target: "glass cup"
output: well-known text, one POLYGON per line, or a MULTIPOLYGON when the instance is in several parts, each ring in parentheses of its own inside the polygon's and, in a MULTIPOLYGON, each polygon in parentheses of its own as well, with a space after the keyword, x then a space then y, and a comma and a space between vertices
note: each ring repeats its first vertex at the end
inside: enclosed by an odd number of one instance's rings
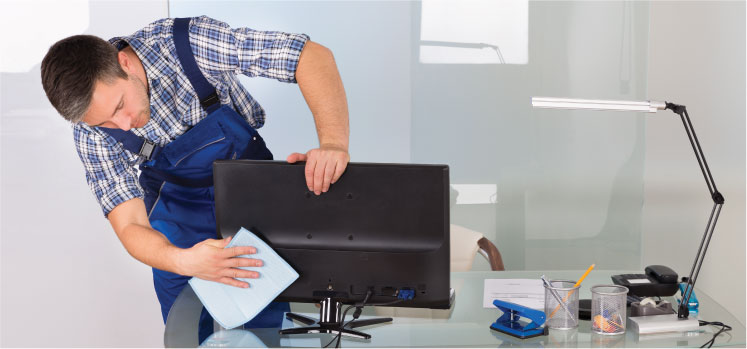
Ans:
POLYGON ((549 280, 550 287, 545 286, 545 306, 546 326, 552 329, 572 329, 578 327, 579 293, 578 290, 580 286, 574 287, 576 281, 564 280, 549 280), (559 303, 562 302, 565 307, 559 303))
POLYGON ((592 298, 591 320, 592 326, 592 331, 599 334, 610 335, 621 334, 625 332, 626 324, 626 304, 628 288, 617 285, 598 285, 591 288, 592 298))
POLYGON ((590 336, 590 348, 627 348, 626 337, 625 335, 620 336, 612 335, 599 334, 591 331, 590 336))
POLYGON ((543 347, 550 348, 579 348, 578 340, 579 334, 578 336, 579 329, 567 329, 569 330, 549 331, 546 342, 544 343, 543 347))

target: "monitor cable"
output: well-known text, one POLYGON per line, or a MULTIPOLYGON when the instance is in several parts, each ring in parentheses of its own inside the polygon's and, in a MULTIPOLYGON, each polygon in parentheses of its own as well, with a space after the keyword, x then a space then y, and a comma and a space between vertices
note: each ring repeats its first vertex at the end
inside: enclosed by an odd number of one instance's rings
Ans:
POLYGON ((711 348, 712 346, 715 342, 716 337, 717 337, 722 333, 732 330, 732 327, 728 325, 724 324, 720 322, 710 322, 702 320, 698 320, 701 327, 702 326, 710 325, 717 326, 721 326, 721 329, 713 335, 713 337, 707 342, 700 347, 703 348, 711 348))
POLYGON ((362 308, 370 298, 373 292, 370 288, 366 294, 363 301, 355 305, 351 305, 347 306, 343 313, 340 321, 340 325, 338 333, 331 341, 323 347, 326 348, 333 342, 337 341, 335 348, 339 348, 341 341, 342 330, 358 317, 355 314, 357 312, 359 317, 362 310, 362 308), (349 310, 353 308, 353 306, 357 308, 353 316, 353 319, 347 323, 343 323, 349 310))
POLYGON ((337 335, 328 343, 323 347, 326 348, 331 344, 336 341, 335 348, 340 348, 342 335, 342 330, 360 317, 362 311, 365 306, 387 306, 396 304, 403 301, 403 299, 398 299, 390 302, 382 303, 368 303, 368 301, 373 294, 373 290, 369 289, 366 294, 363 301, 359 303, 352 305, 347 306, 343 313, 341 318, 339 330, 337 335), (356 308, 353 314, 353 318, 345 324, 345 319, 348 311, 354 307, 356 308))

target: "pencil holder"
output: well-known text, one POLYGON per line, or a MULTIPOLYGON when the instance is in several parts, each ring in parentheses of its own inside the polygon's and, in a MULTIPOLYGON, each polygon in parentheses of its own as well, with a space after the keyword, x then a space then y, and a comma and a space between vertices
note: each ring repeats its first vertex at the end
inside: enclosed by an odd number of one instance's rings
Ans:
POLYGON ((596 333, 608 335, 621 334, 625 332, 626 320, 626 303, 628 288, 617 285, 598 285, 591 288, 592 298, 591 320, 592 324, 592 331, 596 333))
POLYGON ((575 286, 575 281, 565 280, 550 280, 550 287, 545 286, 545 304, 546 326, 552 329, 572 329, 578 327, 579 294, 578 290, 580 286, 575 286), (558 300, 562 301, 562 305, 558 300))

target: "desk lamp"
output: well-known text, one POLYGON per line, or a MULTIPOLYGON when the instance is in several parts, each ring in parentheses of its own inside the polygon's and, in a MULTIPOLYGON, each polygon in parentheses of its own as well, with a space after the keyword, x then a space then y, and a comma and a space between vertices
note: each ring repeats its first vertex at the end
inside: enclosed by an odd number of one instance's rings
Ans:
POLYGON ((537 108, 571 109, 611 110, 616 111, 634 111, 654 113, 660 110, 668 109, 679 115, 682 121, 699 165, 714 203, 710 216, 684 290, 677 314, 634 317, 629 319, 638 330, 639 334, 675 331, 690 331, 698 329, 699 323, 696 319, 689 319, 689 313, 688 304, 716 224, 724 202, 724 197, 717 189, 699 142, 694 130, 685 106, 666 102, 648 101, 643 102, 631 101, 597 100, 558 98, 538 97, 532 97, 532 107, 537 108))

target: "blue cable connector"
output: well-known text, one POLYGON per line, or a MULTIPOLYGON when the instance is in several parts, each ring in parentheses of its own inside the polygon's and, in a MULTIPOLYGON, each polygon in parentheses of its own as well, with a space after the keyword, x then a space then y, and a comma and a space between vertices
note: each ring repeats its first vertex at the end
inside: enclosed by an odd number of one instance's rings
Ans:
POLYGON ((414 298, 415 292, 414 290, 410 289, 400 289, 397 295, 398 299, 405 300, 410 300, 414 298))

